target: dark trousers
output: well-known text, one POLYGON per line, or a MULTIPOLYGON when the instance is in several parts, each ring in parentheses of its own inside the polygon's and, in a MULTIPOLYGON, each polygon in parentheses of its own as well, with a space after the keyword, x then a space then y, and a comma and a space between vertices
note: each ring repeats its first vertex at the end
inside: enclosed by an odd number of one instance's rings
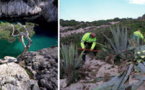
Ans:
MULTIPOLYGON (((91 49, 91 47, 93 43, 84 42, 86 43, 84 43, 85 45, 86 50, 87 49, 91 49)), ((94 49, 95 51, 96 47, 96 45, 94 49)))
MULTIPOLYGON (((85 49, 91 49, 91 47, 93 43, 84 42, 86 43, 84 43, 85 45, 85 49)), ((83 54, 82 59, 85 63, 86 58, 86 54, 89 52, 85 51, 83 54)), ((93 52, 93 53, 95 56, 97 52, 93 52)), ((96 49, 96 45, 94 49, 95 51, 96 49)))

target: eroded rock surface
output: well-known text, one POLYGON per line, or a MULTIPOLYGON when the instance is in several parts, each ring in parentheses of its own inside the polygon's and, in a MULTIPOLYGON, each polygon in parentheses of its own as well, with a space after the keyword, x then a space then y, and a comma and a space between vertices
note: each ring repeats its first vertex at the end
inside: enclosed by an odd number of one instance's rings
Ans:
POLYGON ((31 52, 27 52, 25 56, 25 60, 20 62, 18 63, 20 64, 14 63, 17 62, 17 59, 13 57, 7 56, 4 57, 4 60, 0 59, 0 90, 2 89, 3 90, 57 90, 57 78, 58 70, 57 72, 58 65, 57 67, 58 60, 57 51, 58 53, 58 49, 57 47, 53 47, 51 48, 47 48, 39 50, 35 52, 29 51, 31 52))
POLYGON ((57 21, 57 8, 54 4, 53 6, 53 1, 55 0, 47 0, 49 1, 39 0, 40 1, 36 0, 10 0, 4 1, 0 0, 0 18, 3 17, 12 17, 10 18, 23 17, 25 19, 31 19, 29 20, 35 19, 39 17, 43 17, 47 22, 53 21, 57 21))
POLYGON ((36 52, 28 52, 25 56, 25 60, 26 64, 25 68, 29 69, 34 75, 34 79, 37 80, 38 80, 39 85, 41 89, 46 90, 57 90, 57 78, 58 70, 57 72, 58 65, 57 67, 58 55, 57 57, 58 48, 56 47, 52 47, 54 48, 48 48, 39 50, 36 52))
POLYGON ((39 87, 37 81, 35 80, 30 79, 28 74, 27 73, 24 69, 25 68, 23 68, 19 65, 13 62, 9 63, 0 65, 0 88, 3 90, 32 90, 36 89, 34 90, 39 90, 39 87))

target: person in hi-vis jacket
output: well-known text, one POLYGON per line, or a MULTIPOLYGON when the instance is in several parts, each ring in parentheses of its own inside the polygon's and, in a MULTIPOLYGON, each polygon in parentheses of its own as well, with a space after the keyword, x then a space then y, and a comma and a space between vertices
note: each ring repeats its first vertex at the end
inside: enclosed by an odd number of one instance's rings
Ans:
POLYGON ((93 33, 85 33, 82 38, 81 41, 81 48, 83 49, 87 49, 94 50, 94 49, 96 46, 96 35, 93 33), (87 46, 86 47, 86 45, 87 45, 87 46))
MULTIPOLYGON (((81 41, 81 48, 84 49, 90 49, 90 51, 94 51, 92 50, 96 49, 96 35, 93 33, 85 33, 82 38, 81 41)), ((84 53, 82 57, 82 60, 85 62, 86 57, 85 59, 86 56, 86 53, 84 53)), ((96 54, 96 52, 93 53, 96 54)))

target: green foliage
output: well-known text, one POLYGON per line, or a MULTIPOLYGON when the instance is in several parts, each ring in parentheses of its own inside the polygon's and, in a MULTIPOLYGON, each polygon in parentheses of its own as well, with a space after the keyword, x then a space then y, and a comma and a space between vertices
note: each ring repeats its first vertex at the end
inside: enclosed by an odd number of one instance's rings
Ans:
POLYGON ((60 19, 60 22, 62 26, 74 26, 79 24, 79 22, 74 20, 69 20, 71 21, 66 20, 66 21, 62 19, 60 19))
POLYGON ((28 30, 29 34, 30 38, 31 37, 35 34, 34 29, 35 24, 34 23, 26 22, 25 27, 26 25, 26 28, 30 29, 28 30))
POLYGON ((83 35, 83 33, 79 33, 77 34, 73 34, 66 37, 62 37, 60 40, 60 42, 66 45, 69 45, 70 43, 74 44, 78 47, 80 47, 80 44, 81 38, 83 35))
MULTIPOLYGON (((0 23, 0 39, 3 40, 8 40, 8 42, 12 43, 13 42, 18 38, 20 37, 12 37, 12 27, 10 27, 10 24, 12 23, 6 22, 2 23, 4 22, 0 23)), ((27 31, 29 32, 29 36, 32 37, 34 34, 35 33, 33 29, 34 28, 34 24, 32 23, 28 23, 28 21, 25 25, 26 28, 30 30, 27 31)), ((20 29, 21 32, 25 32, 24 27, 23 29, 20 25, 16 24, 13 24, 15 29, 15 31, 14 34, 15 36, 15 34, 19 34, 18 30, 16 30, 17 29, 21 28, 20 29)))
POLYGON ((61 53, 63 58, 64 59, 60 61, 61 72, 60 70, 60 72, 62 77, 63 72, 66 77, 67 83, 67 85, 69 85, 77 80, 78 80, 79 76, 78 77, 79 74, 78 69, 81 67, 82 63, 81 65, 82 59, 81 61, 83 53, 83 51, 79 56, 77 49, 74 45, 70 45, 69 47, 62 45, 61 48, 61 53))
POLYGON ((117 18, 113 18, 115 19, 101 20, 89 22, 85 22, 81 21, 80 23, 80 21, 72 20, 66 20, 60 19, 60 23, 63 27, 66 26, 74 26, 79 25, 83 28, 87 27, 88 26, 94 26, 107 25, 111 25, 110 22, 122 21, 131 20, 133 19, 131 18, 121 18, 123 19, 117 18))
POLYGON ((112 20, 116 21, 120 21, 121 20, 117 17, 112 20))

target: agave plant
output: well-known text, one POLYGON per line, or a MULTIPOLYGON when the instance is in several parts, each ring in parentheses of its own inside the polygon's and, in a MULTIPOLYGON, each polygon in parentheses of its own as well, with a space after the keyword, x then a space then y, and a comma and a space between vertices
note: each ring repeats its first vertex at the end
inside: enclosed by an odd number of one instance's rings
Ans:
POLYGON ((79 55, 77 50, 79 50, 73 45, 68 46, 70 47, 63 45, 61 45, 61 53, 63 58, 64 59, 60 61, 62 70, 66 76, 66 81, 67 85, 69 85, 79 79, 78 78, 79 73, 78 69, 81 67, 82 63, 81 64, 82 60, 81 61, 83 53, 83 52, 79 55))
POLYGON ((142 74, 145 74, 145 50, 144 52, 145 48, 144 50, 145 46, 143 45, 141 46, 136 48, 132 56, 133 59, 128 61, 122 64, 125 65, 121 68, 123 69, 119 71, 122 71, 117 75, 111 79, 111 80, 96 88, 95 90, 138 90, 136 89, 140 87, 139 86, 143 84, 145 79, 145 76, 142 76, 142 74), (137 83, 132 83, 130 84, 128 83, 130 79, 129 80, 130 76, 131 75, 133 76, 135 80, 139 80, 138 81, 137 83), (139 51, 136 51, 137 50, 139 51))
POLYGON ((110 27, 110 30, 112 34, 112 38, 108 38, 105 34, 102 33, 102 35, 106 38, 109 43, 109 46, 105 48, 110 52, 110 53, 116 56, 120 56, 118 57, 124 60, 127 59, 127 54, 131 52, 130 51, 134 50, 135 48, 135 46, 129 44, 128 32, 127 27, 126 27, 122 25, 123 26, 117 25, 113 27, 110 27))
POLYGON ((104 36, 108 41, 112 47, 112 53, 118 54, 122 53, 123 50, 127 50, 128 46, 128 42, 127 44, 128 40, 127 31, 127 28, 123 26, 120 28, 119 24, 117 27, 110 27, 110 30, 112 34, 113 38, 113 40, 109 38, 104 34, 103 33, 104 36))
MULTIPOLYGON (((111 33, 112 32, 114 41, 106 36, 106 35, 103 34, 109 42, 112 47, 111 49, 109 48, 111 50, 112 50, 111 52, 117 55, 119 55, 123 53, 124 55, 124 51, 127 52, 129 51, 133 54, 127 53, 127 55, 125 56, 130 57, 130 59, 126 61, 128 62, 123 63, 123 66, 120 73, 111 79, 111 80, 96 88, 95 90, 129 90, 127 89, 131 90, 135 90, 144 82, 145 78, 144 76, 141 76, 141 74, 145 74, 145 45, 141 45, 144 43, 140 43, 138 38, 135 42, 135 45, 129 44, 128 45, 129 39, 127 36, 128 35, 127 32, 127 27, 125 30, 122 26, 122 30, 119 29, 119 26, 117 26, 117 31, 113 31, 115 29, 111 29, 111 33), (135 79, 139 81, 136 83, 132 83, 130 84, 128 83, 129 81, 130 74, 132 74, 134 78, 135 79), (132 48, 130 47, 135 46, 132 48), (123 40, 124 39, 126 40, 123 40), (118 42, 119 41, 121 42, 118 42), (137 73, 139 74, 136 74, 137 73)), ((133 40, 135 40, 134 38, 133 40)))

